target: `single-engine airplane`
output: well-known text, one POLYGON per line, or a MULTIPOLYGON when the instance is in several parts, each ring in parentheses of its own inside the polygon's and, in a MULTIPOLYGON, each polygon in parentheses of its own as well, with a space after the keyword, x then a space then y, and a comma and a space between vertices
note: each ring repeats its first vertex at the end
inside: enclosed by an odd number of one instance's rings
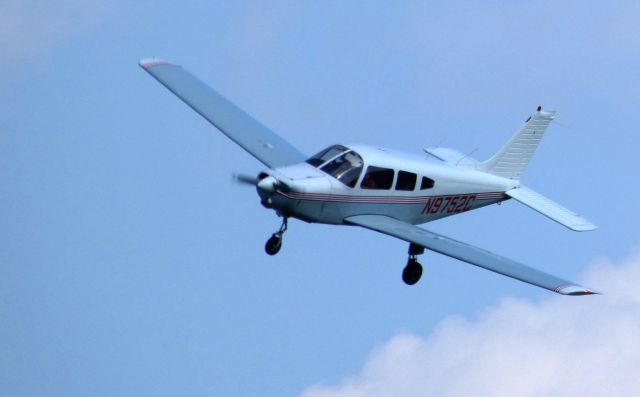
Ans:
POLYGON ((597 292, 498 255, 416 226, 431 221, 513 199, 531 208, 574 231, 587 231, 597 228, 592 223, 521 184, 520 179, 555 113, 538 107, 521 128, 494 156, 485 161, 478 161, 452 149, 440 148, 426 148, 423 157, 363 144, 335 144, 310 157, 300 151, 178 65, 159 59, 143 59, 139 63, 142 68, 232 140, 268 167, 255 178, 244 176, 237 180, 255 186, 263 206, 274 210, 283 220, 280 228, 266 242, 265 251, 273 256, 280 250, 288 219, 292 217, 306 222, 339 225, 355 225, 401 239, 409 243, 408 261, 402 273, 403 281, 409 285, 417 284, 422 274, 422 267, 416 257, 428 249, 563 295, 589 295, 597 292))

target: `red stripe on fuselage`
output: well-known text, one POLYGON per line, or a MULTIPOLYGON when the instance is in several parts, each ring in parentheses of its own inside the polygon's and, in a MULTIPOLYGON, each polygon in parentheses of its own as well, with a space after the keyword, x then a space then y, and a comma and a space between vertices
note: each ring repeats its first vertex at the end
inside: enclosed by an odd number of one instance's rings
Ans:
POLYGON ((474 196, 476 200, 499 200, 509 198, 503 192, 471 193, 451 195, 429 196, 368 196, 346 195, 318 194, 314 193, 286 192, 276 191, 283 196, 288 198, 297 200, 320 201, 336 202, 357 203, 382 204, 426 204, 431 200, 440 198, 444 200, 451 198, 462 196, 474 196))

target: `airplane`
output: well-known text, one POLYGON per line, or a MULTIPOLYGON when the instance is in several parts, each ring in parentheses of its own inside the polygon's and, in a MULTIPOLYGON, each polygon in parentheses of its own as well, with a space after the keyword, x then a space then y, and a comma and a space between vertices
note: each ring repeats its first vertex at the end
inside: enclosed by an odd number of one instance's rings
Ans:
POLYGON ((513 136, 496 154, 485 161, 479 161, 452 149, 438 147, 425 149, 426 155, 416 155, 365 144, 335 144, 309 157, 303 153, 180 66, 161 59, 141 59, 138 65, 233 141, 266 166, 256 177, 238 176, 237 181, 255 186, 262 205, 282 218, 282 226, 266 241, 265 250, 270 256, 279 253, 289 217, 312 223, 358 226, 409 242, 407 263, 402 272, 402 279, 408 285, 417 284, 424 270, 416 258, 427 249, 563 295, 577 296, 594 294, 598 292, 490 252, 417 226, 435 220, 513 199, 574 231, 588 231, 597 228, 592 223, 522 184, 521 177, 555 114, 539 107, 513 136))

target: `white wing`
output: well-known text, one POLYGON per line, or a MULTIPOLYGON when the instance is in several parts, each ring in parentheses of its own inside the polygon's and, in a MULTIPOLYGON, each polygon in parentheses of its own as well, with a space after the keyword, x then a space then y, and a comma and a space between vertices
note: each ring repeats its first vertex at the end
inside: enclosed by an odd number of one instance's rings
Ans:
POLYGON ((236 143, 260 161, 271 168, 289 165, 301 162, 308 158, 304 154, 215 91, 180 66, 161 60, 151 59, 139 61, 140 66, 162 84, 236 143))
POLYGON ((418 227, 383 215, 358 215, 345 218, 345 222, 360 226, 416 244, 431 250, 515 279, 565 295, 586 295, 598 293, 574 283, 543 272, 490 252, 418 227))

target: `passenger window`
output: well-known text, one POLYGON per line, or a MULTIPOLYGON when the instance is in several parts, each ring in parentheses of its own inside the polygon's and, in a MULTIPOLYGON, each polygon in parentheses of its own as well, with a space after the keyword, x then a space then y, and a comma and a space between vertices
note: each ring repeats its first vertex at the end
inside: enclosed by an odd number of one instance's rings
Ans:
POLYGON ((415 187, 417 178, 416 174, 404 171, 399 171, 395 189, 405 191, 413 191, 415 187))
POLYGON ((372 166, 369 166, 361 184, 361 189, 390 189, 392 185, 394 176, 394 170, 372 166))
POLYGON ((434 187, 434 180, 431 179, 427 177, 422 177, 421 185, 420 189, 423 190, 429 189, 434 187))

